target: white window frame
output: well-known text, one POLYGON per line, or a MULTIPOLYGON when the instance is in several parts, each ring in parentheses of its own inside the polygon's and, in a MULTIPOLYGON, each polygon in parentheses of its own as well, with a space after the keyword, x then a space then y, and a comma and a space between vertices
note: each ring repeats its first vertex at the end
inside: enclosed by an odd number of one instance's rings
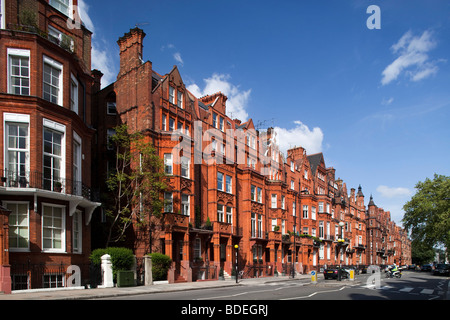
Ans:
POLYGON ((277 219, 275 218, 273 218, 271 224, 271 231, 275 231, 275 227, 277 226, 277 219))
POLYGON ((316 207, 314 206, 312 206, 311 211, 311 218, 312 220, 316 220, 316 207))
POLYGON ((224 191, 224 188, 225 184, 224 179, 225 175, 223 173, 219 172, 217 172, 217 189, 221 191, 224 191))
MULTIPOLYGON (((42 74, 43 78, 43 83, 42 87, 43 92, 42 92, 44 100, 46 100, 53 103, 51 99, 51 93, 50 96, 50 100, 48 100, 44 98, 45 94, 45 74, 44 70, 46 65, 50 66, 51 68, 56 69, 60 71, 60 73, 58 81, 58 95, 56 104, 63 106, 64 89, 63 84, 63 74, 64 70, 63 69, 63 65, 55 60, 49 57, 44 55, 43 58, 43 70, 42 74)), ((50 84, 46 84, 51 86, 53 86, 50 84)))
POLYGON ((171 86, 169 86, 169 101, 170 103, 175 105, 175 88, 171 86))
POLYGON ((228 175, 226 175, 225 180, 225 191, 228 193, 232 194, 232 177, 228 175))
POLYGON ((25 114, 4 113, 3 116, 4 123, 2 128, 5 128, 4 133, 4 162, 5 162, 4 166, 9 169, 9 142, 8 140, 9 124, 24 124, 28 125, 28 138, 27 136, 28 141, 26 149, 20 149, 26 153, 26 157, 25 168, 27 174, 30 170, 30 116, 25 114))
MULTIPOLYGON (((57 205, 48 203, 42 203, 41 232, 41 248, 42 252, 47 253, 62 253, 66 252, 66 207, 61 205, 57 205), (51 229, 61 229, 61 248, 48 248, 44 247, 44 231, 45 207, 49 207, 53 209, 54 208, 58 208, 62 209, 61 212, 61 228, 57 228, 52 225, 51 229)), ((52 237, 51 239, 53 239, 53 235, 52 237)))
POLYGON ((308 205, 303 205, 302 217, 303 219, 307 219, 309 218, 308 209, 308 205))
POLYGON ((229 206, 227 206, 226 209, 226 223, 231 224, 232 224, 233 218, 232 219, 233 215, 233 208, 229 206))
MULTIPOLYGON (((56 122, 43 118, 43 129, 42 133, 44 137, 44 133, 46 129, 53 131, 62 135, 61 142, 61 152, 60 159, 61 157, 60 175, 59 179, 61 180, 61 183, 65 181, 66 177, 66 126, 56 122)), ((43 172, 44 164, 44 158, 46 153, 44 151, 44 138, 42 142, 43 153, 42 158, 42 168, 43 172)), ((52 188, 53 186, 53 180, 52 181, 52 188)), ((52 180, 53 178, 53 172, 52 174, 52 180)), ((64 185, 63 188, 64 190, 64 185)))
MULTIPOLYGON (((9 251, 12 252, 29 252, 30 250, 30 227, 29 202, 27 201, 4 201, 3 200, 2 205, 10 210, 12 210, 7 206, 10 205, 15 205, 17 209, 17 205, 21 205, 25 204, 27 207, 27 226, 26 224, 27 232, 27 247, 11 247, 11 242, 9 242, 9 251)), ((12 226, 15 227, 23 228, 26 226, 17 225, 12 226)), ((9 225, 10 229, 9 234, 11 238, 11 225, 9 225)), ((13 212, 10 214, 14 214, 13 212)))
POLYGON ((257 233, 256 230, 256 214, 252 212, 251 215, 251 236, 252 238, 256 238, 257 233))
POLYGON ((69 39, 70 39, 70 50, 73 51, 74 49, 74 40, 70 37, 64 33, 53 27, 49 25, 48 28, 48 35, 56 40, 56 42, 54 41, 50 38, 49 40, 59 46, 61 46, 64 40, 69 39))
POLYGON ((271 208, 275 209, 276 207, 277 209, 277 194, 271 194, 271 208))
POLYGON ((188 157, 182 156, 181 159, 181 171, 180 173, 182 177, 189 179, 190 177, 190 160, 188 157), (185 174, 183 174, 183 171, 185 171, 185 174))
POLYGON ((255 189, 257 190, 256 197, 257 197, 256 199, 258 203, 262 203, 262 188, 258 187, 255 189))
POLYGON ((178 90, 177 91, 177 106, 182 109, 183 109, 183 92, 182 92, 178 90))
POLYGON ((212 126, 215 128, 219 127, 218 126, 217 118, 217 114, 215 113, 213 113, 212 121, 213 119, 212 126))
POLYGON ((186 194, 181 194, 181 214, 186 216, 190 216, 190 196, 186 194))
POLYGON ((0 0, 0 29, 5 29, 5 1, 7 0, 0 0))
POLYGON ((263 238, 263 218, 261 214, 259 214, 258 217, 258 238, 263 238))
POLYGON ((79 85, 78 81, 74 75, 72 74, 71 73, 70 92, 70 109, 77 114, 78 114, 79 110, 79 85))
POLYGON ((285 205, 285 196, 283 195, 281 195, 281 209, 285 210, 286 206, 285 205))
POLYGON ((167 131, 167 116, 164 114, 162 114, 162 119, 161 128, 163 131, 167 131))
POLYGON ((295 218, 296 216, 296 203, 294 200, 293 205, 292 209, 293 207, 293 212, 292 213, 295 218))
POLYGON ((80 136, 74 131, 73 132, 72 154, 73 172, 72 176, 73 184, 73 192, 71 192, 75 195, 81 196, 82 194, 82 140, 80 136), (75 153, 75 145, 79 146, 78 147, 78 151, 76 155, 75 153))
POLYGON ((76 210, 72 217, 72 249, 73 253, 80 254, 82 253, 82 238, 83 240, 82 231, 83 226, 82 219, 82 213, 80 210, 76 210))
POLYGON ((224 220, 224 205, 222 204, 217 204, 217 218, 218 222, 222 222, 223 224, 224 220))
POLYGON ((7 51, 7 57, 8 55, 7 62, 8 67, 7 70, 7 83, 8 93, 11 94, 15 94, 12 89, 12 83, 11 78, 12 76, 11 67, 12 69, 11 62, 12 57, 24 58, 28 58, 28 80, 29 84, 28 87, 28 91, 29 91, 27 96, 31 95, 31 63, 30 50, 24 49, 8 48, 7 51))
MULTIPOLYGON (((71 0, 68 1, 68 12, 64 12, 60 10, 60 7, 61 3, 64 1, 58 0, 49 0, 49 4, 54 8, 65 15, 73 19, 73 1, 71 0), (57 6, 58 4, 59 6, 57 6)), ((65 3, 62 4, 65 5, 65 3)))
POLYGON ((173 158, 172 153, 168 153, 164 154, 164 170, 165 174, 169 175, 173 175, 173 158))

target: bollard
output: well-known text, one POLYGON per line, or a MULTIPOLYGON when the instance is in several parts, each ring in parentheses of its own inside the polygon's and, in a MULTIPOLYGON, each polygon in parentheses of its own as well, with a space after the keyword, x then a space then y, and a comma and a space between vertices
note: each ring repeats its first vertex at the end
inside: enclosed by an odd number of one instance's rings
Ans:
POLYGON ((317 275, 316 271, 311 271, 311 280, 312 284, 317 284, 317 275))
POLYGON ((355 270, 350 270, 349 279, 350 281, 354 281, 355 279, 355 270))
POLYGON ((106 254, 101 257, 102 283, 101 289, 102 288, 109 288, 114 287, 113 276, 112 267, 111 256, 107 254, 106 254))
POLYGON ((152 260, 151 256, 147 255, 145 255, 144 258, 144 268, 145 272, 144 279, 144 285, 147 286, 153 285, 152 270, 152 260))

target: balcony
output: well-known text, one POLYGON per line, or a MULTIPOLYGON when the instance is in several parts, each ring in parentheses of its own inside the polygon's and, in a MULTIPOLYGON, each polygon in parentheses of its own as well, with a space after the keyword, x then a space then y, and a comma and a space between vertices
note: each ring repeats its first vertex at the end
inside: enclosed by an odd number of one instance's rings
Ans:
POLYGON ((269 231, 269 241, 277 241, 281 242, 282 240, 282 236, 281 232, 277 231, 269 231))
POLYGON ((29 195, 37 197, 43 197, 58 200, 67 201, 69 204, 69 214, 72 215, 77 210, 77 206, 85 209, 86 223, 90 222, 94 210, 102 204, 99 201, 99 193, 93 193, 90 188, 86 186, 80 181, 72 180, 44 174, 38 171, 30 172, 16 172, 7 170, 3 170, 3 174, 0 173, 0 193, 11 195, 29 195))
POLYGON ((164 213, 164 224, 166 228, 166 229, 174 231, 176 229, 179 231, 187 231, 189 228, 189 216, 180 214, 178 213, 173 213, 168 212, 164 213))
POLYGON ((65 50, 71 53, 75 53, 75 44, 74 40, 71 36, 61 33, 61 37, 57 37, 46 32, 40 29, 36 26, 19 24, 8 24, 6 28, 14 32, 23 32, 28 33, 35 34, 43 38, 48 40, 53 43, 65 50))
POLYGON ((37 190, 43 190, 53 192, 57 194, 66 195, 80 196, 90 201, 94 201, 94 196, 90 188, 86 186, 80 181, 73 180, 44 174, 41 172, 36 171, 32 172, 16 172, 8 170, 4 170, 1 178, 0 185, 9 189, 15 189, 23 191, 34 189, 37 190))

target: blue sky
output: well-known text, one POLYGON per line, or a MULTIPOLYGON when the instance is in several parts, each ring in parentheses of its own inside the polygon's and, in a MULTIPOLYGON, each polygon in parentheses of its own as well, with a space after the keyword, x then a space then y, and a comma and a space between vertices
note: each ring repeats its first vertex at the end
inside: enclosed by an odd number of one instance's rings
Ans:
POLYGON ((346 1, 281 0, 277 1, 235 0, 175 0, 153 1, 83 0, 80 4, 84 23, 93 31, 93 67, 103 71, 106 82, 114 81, 119 67, 118 38, 137 24, 147 33, 144 43, 144 60, 152 61, 154 70, 162 74, 169 72, 173 65, 177 65, 187 87, 197 96, 221 90, 229 97, 229 110, 236 117, 266 122, 263 127, 274 126, 278 129, 281 148, 303 145, 309 154, 323 152, 327 166, 334 166, 337 175, 347 183, 348 189, 362 185, 367 200, 373 193, 375 204, 392 213, 392 219, 399 224, 403 214, 402 206, 415 192, 415 184, 436 173, 450 176, 450 2, 446 0, 346 1), (373 14, 365 12, 371 4, 380 7, 381 29, 369 29, 366 22, 373 14))

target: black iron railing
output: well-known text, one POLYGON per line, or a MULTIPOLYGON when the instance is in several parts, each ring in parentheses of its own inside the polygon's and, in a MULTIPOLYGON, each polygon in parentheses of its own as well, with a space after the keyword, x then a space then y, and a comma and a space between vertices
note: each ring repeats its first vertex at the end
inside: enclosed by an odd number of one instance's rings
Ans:
POLYGON ((19 188, 23 189, 32 188, 50 191, 58 193, 79 196, 81 196, 89 200, 95 200, 90 188, 86 186, 80 181, 44 174, 38 171, 30 172, 25 171, 19 172, 7 170, 4 170, 1 179, 0 183, 3 187, 14 188, 19 188))

